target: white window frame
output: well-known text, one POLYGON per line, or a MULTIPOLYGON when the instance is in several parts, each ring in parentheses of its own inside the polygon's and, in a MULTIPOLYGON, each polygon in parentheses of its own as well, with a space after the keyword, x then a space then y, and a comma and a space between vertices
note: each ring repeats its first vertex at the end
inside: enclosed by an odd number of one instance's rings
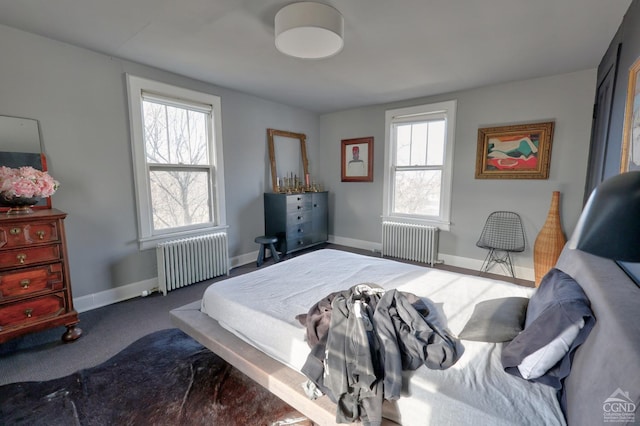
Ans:
POLYGON ((141 250, 154 248, 158 243, 174 239, 210 233, 227 228, 226 220, 221 113, 221 101, 220 97, 126 74, 132 144, 133 167, 135 186, 138 226, 138 242, 141 250), (211 108, 209 130, 213 133, 209 135, 210 145, 210 187, 212 191, 210 210, 214 217, 214 222, 210 222, 165 230, 153 230, 153 219, 149 175, 149 166, 146 161, 143 119, 143 94, 153 97, 164 98, 186 105, 201 105, 211 108))
POLYGON ((437 226, 442 230, 449 231, 450 225, 453 167, 453 159, 455 135, 456 99, 442 102, 388 110, 385 113, 385 160, 383 198, 383 220, 399 220, 404 222, 437 226), (445 145, 440 200, 441 206, 439 216, 433 216, 402 214, 393 212, 393 206, 395 183, 395 168, 396 158, 394 125, 400 123, 433 118, 445 117, 445 145))

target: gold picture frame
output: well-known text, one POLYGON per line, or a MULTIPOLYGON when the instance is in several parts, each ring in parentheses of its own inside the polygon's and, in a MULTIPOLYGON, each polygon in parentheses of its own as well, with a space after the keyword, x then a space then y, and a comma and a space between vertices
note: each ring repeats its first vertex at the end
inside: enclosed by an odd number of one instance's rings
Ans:
POLYGON ((549 175, 554 126, 554 121, 536 123, 482 128, 478 129, 478 135, 475 179, 548 179, 549 175))
POLYGON ((623 173, 632 170, 640 170, 640 86, 638 82, 640 79, 640 58, 638 58, 629 70, 629 74, 623 133, 623 137, 621 155, 620 172, 623 173))
MULTIPOLYGON (((278 176, 276 145, 275 138, 287 138, 280 144, 284 144, 281 148, 288 146, 294 146, 291 144, 298 140, 299 146, 299 154, 302 164, 302 176, 296 176, 301 181, 303 181, 309 173, 308 168, 308 162, 306 148, 306 135, 302 133, 298 133, 268 128, 267 130, 268 146, 271 172, 272 186, 273 192, 280 192, 280 185, 277 179, 285 177, 284 172, 288 172, 297 173, 301 171, 297 170, 287 169, 282 169, 280 176, 278 176), (293 142, 289 141, 288 139, 296 140, 293 142)), ((282 168, 282 164, 279 165, 282 168)))

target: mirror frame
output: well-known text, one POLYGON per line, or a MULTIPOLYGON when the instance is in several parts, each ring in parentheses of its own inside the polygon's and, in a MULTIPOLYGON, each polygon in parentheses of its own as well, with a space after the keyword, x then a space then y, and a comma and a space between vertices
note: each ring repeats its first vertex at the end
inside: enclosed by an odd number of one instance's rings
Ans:
POLYGON ((306 136, 305 134, 279 130, 269 128, 267 129, 269 154, 271 170, 272 188, 273 192, 279 192, 278 187, 276 162, 274 140, 275 136, 285 137, 294 139, 298 139, 300 143, 301 155, 304 176, 299 177, 304 181, 305 176, 308 175, 308 163, 306 151, 306 136))

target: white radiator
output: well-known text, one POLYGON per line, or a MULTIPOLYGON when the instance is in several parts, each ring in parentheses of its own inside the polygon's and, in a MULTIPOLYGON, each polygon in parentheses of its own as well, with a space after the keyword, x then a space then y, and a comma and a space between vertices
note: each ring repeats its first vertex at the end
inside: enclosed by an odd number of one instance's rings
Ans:
POLYGON ((438 242, 439 228, 432 226, 421 225, 388 221, 383 221, 382 228, 382 255, 430 264, 432 266, 437 262, 438 250, 438 242))
POLYGON ((227 234, 223 232, 170 241, 159 244, 156 249, 157 255, 159 291, 166 295, 168 291, 229 273, 228 248, 227 234))

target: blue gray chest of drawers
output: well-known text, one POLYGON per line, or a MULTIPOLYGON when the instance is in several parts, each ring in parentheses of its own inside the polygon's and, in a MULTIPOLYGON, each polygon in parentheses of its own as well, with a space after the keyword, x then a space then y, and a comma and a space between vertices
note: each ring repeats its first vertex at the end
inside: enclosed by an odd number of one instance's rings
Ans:
POLYGON ((277 250, 284 254, 326 242, 328 238, 328 192, 312 192, 296 194, 264 193, 265 235, 278 237, 277 250))

